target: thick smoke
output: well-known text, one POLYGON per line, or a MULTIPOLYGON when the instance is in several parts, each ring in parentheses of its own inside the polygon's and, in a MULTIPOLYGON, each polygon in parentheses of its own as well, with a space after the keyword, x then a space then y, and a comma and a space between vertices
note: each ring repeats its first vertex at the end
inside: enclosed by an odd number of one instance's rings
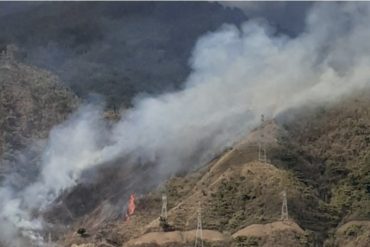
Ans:
MULTIPOLYGON (((0 240, 6 239, 9 247, 11 242, 14 246, 29 246, 26 242, 17 236, 17 230, 21 231, 22 235, 26 236, 32 240, 36 245, 40 246, 42 242, 41 232, 43 225, 41 220, 33 214, 40 212, 46 208, 64 190, 76 185, 83 170, 89 167, 96 163, 98 154, 101 149, 104 142, 104 123, 101 117, 101 108, 94 106, 82 106, 77 112, 72 115, 68 121, 52 129, 49 135, 49 139, 41 157, 38 177, 23 185, 25 187, 19 191, 16 187, 20 180, 12 176, 3 185, 0 189, 0 217, 2 220, 0 223, 0 240)), ((20 162, 20 157, 16 160, 20 162)))
POLYGON ((36 208, 45 208, 63 191, 78 183, 81 173, 88 168, 129 155, 131 159, 145 161, 157 164, 158 177, 150 178, 155 181, 186 167, 193 168, 205 162, 221 151, 239 140, 258 124, 259 117, 262 113, 271 118, 287 109, 310 103, 317 103, 333 100, 369 85, 370 71, 370 31, 367 26, 370 21, 370 5, 366 3, 358 4, 346 4, 327 3, 315 5, 307 16, 305 32, 294 38, 275 33, 273 28, 260 21, 247 21, 239 30, 236 26, 225 25, 216 32, 210 33, 200 38, 194 50, 190 62, 193 73, 186 79, 184 90, 155 97, 137 98, 133 108, 124 114, 123 118, 111 129, 107 129, 101 117, 101 112, 93 106, 84 106, 66 122, 56 127, 52 131, 40 165, 41 172, 36 182, 15 193, 10 188, 2 187, 0 195, 1 229, 11 226, 25 230, 42 227, 42 222, 31 213, 36 208))

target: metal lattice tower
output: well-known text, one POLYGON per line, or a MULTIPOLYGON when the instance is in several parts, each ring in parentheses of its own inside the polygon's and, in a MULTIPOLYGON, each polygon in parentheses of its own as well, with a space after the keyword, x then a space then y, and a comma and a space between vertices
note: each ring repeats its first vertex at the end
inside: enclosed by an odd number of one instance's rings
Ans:
POLYGON ((167 220, 167 198, 166 194, 163 194, 162 197, 162 204, 161 217, 162 219, 167 220))
POLYGON ((203 235, 202 228, 201 211, 201 205, 199 201, 198 211, 197 222, 197 227, 195 239, 195 247, 203 247, 203 235))
POLYGON ((74 219, 74 217, 71 212, 67 207, 65 203, 63 201, 61 205, 62 205, 62 206, 65 210, 71 219, 74 219))
POLYGON ((53 247, 53 244, 51 238, 51 234, 49 231, 48 236, 48 242, 47 246, 49 247, 53 247))
POLYGON ((288 220, 288 215, 287 198, 287 194, 285 190, 281 193, 282 195, 283 200, 282 204, 281 215, 281 220, 288 220))
POLYGON ((264 116, 262 113, 261 117, 260 134, 258 146, 258 160, 265 163, 267 162, 267 157, 265 145, 264 140, 263 126, 264 124, 264 116))

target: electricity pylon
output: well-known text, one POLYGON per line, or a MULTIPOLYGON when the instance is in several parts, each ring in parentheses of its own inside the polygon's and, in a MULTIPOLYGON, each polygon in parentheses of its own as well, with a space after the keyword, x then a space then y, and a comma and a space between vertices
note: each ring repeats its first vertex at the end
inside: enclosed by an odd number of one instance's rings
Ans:
POLYGON ((163 220, 167 220, 167 198, 166 194, 163 194, 162 197, 162 204, 161 217, 163 220))
POLYGON ((261 117, 260 132, 260 134, 258 146, 258 160, 265 163, 267 162, 267 158, 266 149, 264 141, 263 124, 264 126, 264 116, 262 113, 261 117))
POLYGON ((283 202, 282 201, 281 215, 281 219, 282 221, 287 220, 288 220, 288 215, 287 198, 287 194, 285 190, 280 194, 282 194, 283 202))
POLYGON ((71 219, 74 219, 74 217, 71 212, 67 207, 65 203, 63 201, 62 204, 61 204, 64 209, 67 213, 71 219))
POLYGON ((49 231, 48 236, 48 245, 46 246, 50 247, 53 247, 53 244, 51 238, 51 234, 49 231))
POLYGON ((203 235, 202 228, 201 211, 201 203, 199 202, 198 210, 197 223, 197 227, 195 241, 195 247, 203 247, 203 235))

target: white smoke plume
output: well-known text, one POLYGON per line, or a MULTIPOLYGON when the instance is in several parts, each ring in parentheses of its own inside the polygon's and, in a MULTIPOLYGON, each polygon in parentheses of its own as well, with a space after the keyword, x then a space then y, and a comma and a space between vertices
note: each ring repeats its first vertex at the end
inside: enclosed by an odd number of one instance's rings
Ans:
MULTIPOLYGON (((42 227, 42 222, 34 218, 31 213, 34 208, 45 208, 64 190, 70 188, 78 183, 81 173, 86 169, 124 156, 156 163, 159 176, 165 177, 185 167, 194 167, 201 164, 240 139, 258 124, 259 117, 262 113, 271 118, 289 108, 305 104, 333 100, 354 90, 368 87, 370 80, 370 30, 367 25, 370 21, 370 3, 322 3, 314 5, 307 17, 305 31, 294 38, 275 33, 273 28, 260 21, 249 21, 240 28, 225 25, 216 32, 207 34, 199 39, 190 61, 192 72, 188 78, 183 90, 155 97, 138 98, 135 104, 112 129, 107 129, 101 117, 101 111, 91 106, 84 106, 67 121, 51 131, 49 140, 40 165, 41 172, 37 181, 16 193, 6 186, 0 189, 0 232, 11 227, 28 230, 42 227)), ((0 233, 1 239, 5 233, 0 233)))

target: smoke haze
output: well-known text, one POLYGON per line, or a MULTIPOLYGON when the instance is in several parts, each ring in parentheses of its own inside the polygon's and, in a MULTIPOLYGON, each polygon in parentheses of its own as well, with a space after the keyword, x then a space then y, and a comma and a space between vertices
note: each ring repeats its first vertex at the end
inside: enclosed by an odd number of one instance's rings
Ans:
POLYGON ((14 43, 26 52, 25 62, 47 69, 58 75, 78 96, 85 98, 90 92, 96 92, 106 97, 108 107, 124 105, 129 106, 133 97, 138 93, 144 92, 152 95, 179 89, 190 71, 187 61, 197 38, 207 32, 216 30, 222 23, 239 24, 247 19, 240 9, 225 9, 219 3, 201 2, 137 2, 18 2, 0 2, 0 44, 14 43))
POLYGON ((1 239, 10 232, 9 228, 18 229, 42 228, 42 220, 32 216, 31 212, 36 208, 45 208, 63 191, 77 184, 84 170, 124 157, 129 157, 133 161, 155 163, 158 175, 149 182, 155 183, 185 167, 194 168, 209 160, 216 154, 239 140, 258 124, 260 113, 270 118, 290 108, 310 103, 319 103, 333 100, 369 85, 370 71, 370 31, 367 26, 370 21, 370 5, 366 3, 318 3, 311 8, 306 19, 304 31, 296 37, 290 37, 279 33, 265 22, 253 20, 246 22, 239 28, 233 25, 224 25, 215 32, 209 33, 201 37, 193 50, 190 62, 192 72, 185 82, 182 90, 153 97, 138 97, 134 102, 133 108, 126 112, 120 121, 111 128, 107 128, 101 117, 102 110, 91 105, 83 106, 69 120, 53 129, 39 165, 40 171, 38 179, 21 190, 15 191, 8 187, 2 187, 0 194, 0 215, 4 220, 0 224, 1 239))

